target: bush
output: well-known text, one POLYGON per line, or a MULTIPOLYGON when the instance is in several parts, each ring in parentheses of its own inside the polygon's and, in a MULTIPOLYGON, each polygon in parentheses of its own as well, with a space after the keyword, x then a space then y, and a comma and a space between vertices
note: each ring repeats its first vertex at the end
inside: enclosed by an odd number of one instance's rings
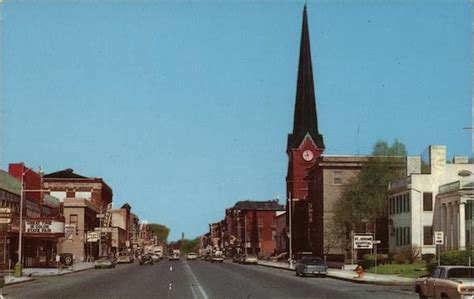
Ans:
POLYGON ((448 251, 442 253, 440 259, 442 265, 468 265, 469 263, 469 257, 471 257, 471 252, 469 251, 448 251))
POLYGON ((436 255, 435 254, 431 254, 427 253, 429 254, 422 254, 422 260, 426 262, 428 264, 429 264, 435 259, 436 255))
POLYGON ((420 258, 421 254, 421 250, 419 247, 413 246, 411 246, 407 248, 401 253, 404 255, 405 259, 405 261, 411 264, 412 264, 420 258))
MULTIPOLYGON (((362 259, 362 260, 359 261, 359 265, 361 265, 364 269, 368 269, 374 267, 375 265, 375 254, 365 254, 362 259)), ((386 254, 377 254, 377 265, 389 263, 388 262, 388 255, 386 254)))
POLYGON ((406 264, 406 258, 404 254, 398 254, 394 256, 393 260, 395 264, 406 264))

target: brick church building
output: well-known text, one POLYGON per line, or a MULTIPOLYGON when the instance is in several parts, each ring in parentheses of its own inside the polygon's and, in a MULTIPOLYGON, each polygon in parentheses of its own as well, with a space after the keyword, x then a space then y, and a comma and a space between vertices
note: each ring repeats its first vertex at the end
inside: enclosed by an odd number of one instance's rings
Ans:
POLYGON ((310 233, 311 217, 307 216, 312 212, 312 208, 308 201, 308 187, 305 179, 308 169, 312 167, 322 154, 325 148, 323 137, 318 130, 315 94, 313 76, 309 34, 306 4, 303 13, 303 18, 301 38, 295 107, 294 115, 293 132, 288 135, 287 148, 287 153, 289 158, 288 169, 286 180, 287 184, 287 197, 288 199, 287 214, 289 218, 291 208, 292 222, 291 234, 292 236, 292 249, 293 253, 306 251, 311 251, 310 233))

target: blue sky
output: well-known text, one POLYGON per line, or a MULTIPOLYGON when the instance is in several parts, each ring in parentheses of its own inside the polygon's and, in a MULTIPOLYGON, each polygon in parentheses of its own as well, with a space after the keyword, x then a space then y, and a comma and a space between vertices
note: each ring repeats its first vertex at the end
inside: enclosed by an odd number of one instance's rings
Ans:
MULTIPOLYGON (((71 167, 81 175, 103 177, 113 188, 116 207, 128 201, 141 219, 166 224, 171 228, 171 239, 178 239, 183 231, 190 238, 206 232, 208 223, 219 220, 224 216, 224 210, 238 200, 284 198, 287 157, 285 151, 287 134, 291 131, 296 88, 296 77, 303 5, 303 1, 81 1, 55 2, 7 1, 2 4, 2 119, 1 167, 6 168, 9 162, 23 161, 31 166, 43 165, 47 173, 71 167)), ((348 1, 308 1, 308 10, 319 123, 326 145, 326 154, 368 154, 377 138, 392 141, 397 137, 406 144, 410 154, 420 155, 429 144, 446 144, 450 155, 471 155, 471 136, 462 128, 471 126, 471 13, 469 1, 348 1)))

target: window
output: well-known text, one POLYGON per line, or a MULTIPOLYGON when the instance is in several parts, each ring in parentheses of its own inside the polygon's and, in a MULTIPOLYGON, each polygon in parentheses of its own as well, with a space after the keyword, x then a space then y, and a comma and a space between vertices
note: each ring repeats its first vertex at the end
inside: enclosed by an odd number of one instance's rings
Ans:
POLYGON ((259 227, 263 227, 263 217, 258 217, 258 225, 259 227))
POLYGON ((406 241, 406 245, 408 245, 412 242, 410 240, 411 238, 411 231, 410 227, 407 227, 406 241))
POLYGON ((431 211, 433 210, 432 199, 432 193, 430 192, 428 193, 423 193, 423 211, 431 211))
POLYGON ((77 226, 75 227, 77 228, 78 219, 78 215, 76 214, 71 214, 69 220, 69 224, 77 226))
POLYGON ((277 237, 276 230, 272 230, 272 241, 276 241, 277 237))
POLYGON ((424 245, 433 245, 433 233, 432 226, 424 226, 423 229, 423 240, 424 245))
POLYGON ((333 185, 342 185, 343 181, 342 180, 342 171, 333 171, 333 185))
POLYGON ((258 232, 258 237, 259 241, 263 240, 263 229, 259 229, 258 232))
POLYGON ((272 227, 276 227, 276 217, 272 217, 272 227))
POLYGON ((406 194, 407 202, 408 206, 408 210, 406 211, 410 212, 411 208, 411 202, 409 194, 406 194))

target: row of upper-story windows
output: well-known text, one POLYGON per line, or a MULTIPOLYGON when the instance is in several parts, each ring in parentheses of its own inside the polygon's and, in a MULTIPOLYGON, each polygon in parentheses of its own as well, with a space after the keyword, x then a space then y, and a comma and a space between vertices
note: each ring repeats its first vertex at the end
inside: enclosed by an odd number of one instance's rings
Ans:
POLYGON ((13 201, 19 202, 20 198, 20 196, 16 194, 14 194, 4 190, 0 190, 0 200, 4 200, 13 201))
POLYGON ((401 194, 390 197, 389 198, 389 214, 392 215, 401 213, 410 212, 411 207, 410 194, 408 193, 404 193, 406 194, 401 194))

